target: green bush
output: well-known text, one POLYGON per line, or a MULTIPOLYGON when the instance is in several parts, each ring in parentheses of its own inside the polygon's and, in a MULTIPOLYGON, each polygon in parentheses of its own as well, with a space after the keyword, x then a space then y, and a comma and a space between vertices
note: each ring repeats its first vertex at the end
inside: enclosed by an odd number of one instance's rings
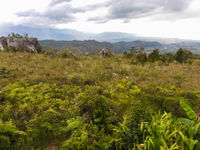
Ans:
POLYGON ((109 104, 105 96, 102 95, 103 90, 99 87, 88 87, 88 89, 84 91, 85 92, 79 94, 77 98, 78 100, 77 102, 78 110, 81 116, 83 116, 84 120, 89 123, 90 122, 98 126, 99 130, 99 132, 102 128, 106 130, 104 131, 109 131, 110 129, 109 124, 110 126, 111 121, 110 117, 109 104))
POLYGON ((16 149, 20 149, 23 145, 25 141, 25 135, 27 135, 23 132, 18 130, 17 129, 13 123, 11 122, 2 122, 2 120, 0 120, 0 149, 5 150, 16 149))
POLYGON ((137 62, 138 62, 144 65, 147 61, 148 59, 147 54, 145 53, 141 53, 137 54, 136 58, 137 62))
POLYGON ((164 113, 166 114, 163 115, 159 114, 155 116, 153 116, 152 121, 149 123, 145 123, 145 122, 141 125, 141 129, 143 133, 144 141, 144 143, 137 146, 140 148, 146 150, 162 150, 166 149, 175 150, 179 148, 179 140, 178 129, 182 128, 180 126, 178 127, 178 125, 174 119, 172 118, 171 114, 164 113))
POLYGON ((180 48, 176 53, 175 57, 176 61, 182 63, 186 63, 188 59, 192 56, 192 53, 189 51, 185 49, 180 48))
POLYGON ((117 149, 133 149, 136 145, 137 144, 142 142, 143 140, 143 135, 140 130, 141 123, 150 121, 151 117, 149 116, 151 116, 145 109, 141 103, 140 103, 136 105, 132 108, 124 118, 122 123, 118 123, 120 124, 114 128, 116 129, 114 129, 116 135, 115 135, 117 139, 116 140, 116 144, 115 144, 117 149))
POLYGON ((10 52, 16 52, 21 51, 15 47, 9 46, 10 47, 5 47, 5 51, 10 52))
POLYGON ((154 49, 156 50, 152 50, 154 51, 148 55, 150 56, 148 58, 150 62, 153 62, 161 60, 160 59, 160 53, 159 49, 154 49))
POLYGON ((65 51, 61 51, 57 53, 58 56, 64 58, 76 58, 75 54, 74 54, 68 50, 63 50, 65 51))

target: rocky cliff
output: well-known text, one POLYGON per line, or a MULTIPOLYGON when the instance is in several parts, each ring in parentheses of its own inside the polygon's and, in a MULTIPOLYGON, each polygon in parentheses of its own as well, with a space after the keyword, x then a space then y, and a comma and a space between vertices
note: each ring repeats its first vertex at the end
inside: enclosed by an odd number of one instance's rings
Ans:
POLYGON ((37 38, 34 38, 30 37, 29 39, 28 35, 22 36, 21 35, 12 33, 12 35, 8 35, 7 37, 0 37, 0 50, 5 51, 3 50, 7 50, 13 48, 17 51, 21 51, 34 52, 40 52, 41 48, 40 44, 39 43, 37 38))

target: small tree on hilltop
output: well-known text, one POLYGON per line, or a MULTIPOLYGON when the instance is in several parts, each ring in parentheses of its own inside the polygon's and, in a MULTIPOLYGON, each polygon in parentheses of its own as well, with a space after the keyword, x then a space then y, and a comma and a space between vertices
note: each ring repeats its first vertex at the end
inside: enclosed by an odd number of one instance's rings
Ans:
POLYGON ((112 57, 113 55, 112 51, 110 50, 112 49, 107 49, 106 51, 106 55, 104 56, 108 57, 112 57))
POLYGON ((132 46, 130 49, 130 53, 132 54, 136 54, 137 52, 137 51, 136 47, 132 46))
POLYGON ((161 55, 161 57, 160 58, 163 63, 172 63, 174 60, 175 59, 173 54, 169 53, 161 55))
POLYGON ((137 54, 136 58, 137 62, 141 63, 143 65, 147 62, 148 58, 146 53, 140 53, 138 54, 137 54))
POLYGON ((154 62, 160 60, 160 53, 159 49, 155 49, 154 51, 153 49, 153 52, 149 54, 149 60, 150 62, 154 62))
POLYGON ((188 59, 192 56, 192 52, 191 52, 188 50, 180 48, 176 53, 175 58, 175 60, 181 63, 186 63, 188 59))

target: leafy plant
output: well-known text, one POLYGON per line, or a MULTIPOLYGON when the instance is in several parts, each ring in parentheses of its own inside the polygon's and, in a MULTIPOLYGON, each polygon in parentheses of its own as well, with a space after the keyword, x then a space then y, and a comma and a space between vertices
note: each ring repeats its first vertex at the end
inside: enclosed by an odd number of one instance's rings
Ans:
POLYGON ((197 122, 197 116, 195 112, 182 100, 180 100, 180 104, 182 108, 183 108, 187 115, 188 115, 189 119, 183 118, 179 118, 179 122, 180 120, 181 122, 186 124, 191 125, 197 122))
POLYGON ((25 141, 25 135, 27 135, 23 132, 18 130, 17 129, 13 124, 12 122, 5 122, 5 123, 0 120, 0 149, 4 150, 15 149, 20 149, 23 145, 25 141))
POLYGON ((178 132, 177 125, 173 119, 171 114, 164 113, 164 115, 161 115, 160 113, 157 115, 153 116, 152 121, 149 123, 145 123, 145 122, 141 124, 141 130, 143 133, 144 140, 144 144, 139 145, 140 148, 146 150, 162 150, 166 149, 175 150, 179 149, 178 143, 177 143, 176 139, 178 132))
POLYGON ((186 125, 186 126, 185 130, 181 131, 179 131, 179 133, 182 139, 182 147, 186 148, 184 149, 192 150, 196 149, 196 150, 200 148, 199 135, 200 137, 200 123, 197 119, 197 116, 195 112, 182 100, 180 102, 181 107, 183 108, 187 115, 188 115, 189 119, 185 118, 179 118, 178 121, 186 125))

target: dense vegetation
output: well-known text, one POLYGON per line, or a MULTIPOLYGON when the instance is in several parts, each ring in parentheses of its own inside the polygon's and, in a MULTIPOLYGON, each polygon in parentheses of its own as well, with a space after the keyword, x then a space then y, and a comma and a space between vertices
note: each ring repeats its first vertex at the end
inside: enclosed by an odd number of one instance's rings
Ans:
POLYGON ((160 55, 159 50, 154 50, 149 56, 141 50, 139 51, 133 47, 130 53, 125 52, 123 55, 118 55, 111 57, 101 58, 95 55, 91 56, 77 56, 68 52, 57 53, 56 55, 47 53, 43 54, 15 52, 17 53, 5 52, 0 52, 0 142, 0 149, 6 150, 20 149, 24 150, 31 149, 43 149, 52 150, 59 149, 63 150, 68 149, 123 149, 176 150, 174 149, 197 150, 200 148, 200 124, 196 115, 199 111, 200 107, 200 60, 186 50, 181 49, 174 55, 160 55))

